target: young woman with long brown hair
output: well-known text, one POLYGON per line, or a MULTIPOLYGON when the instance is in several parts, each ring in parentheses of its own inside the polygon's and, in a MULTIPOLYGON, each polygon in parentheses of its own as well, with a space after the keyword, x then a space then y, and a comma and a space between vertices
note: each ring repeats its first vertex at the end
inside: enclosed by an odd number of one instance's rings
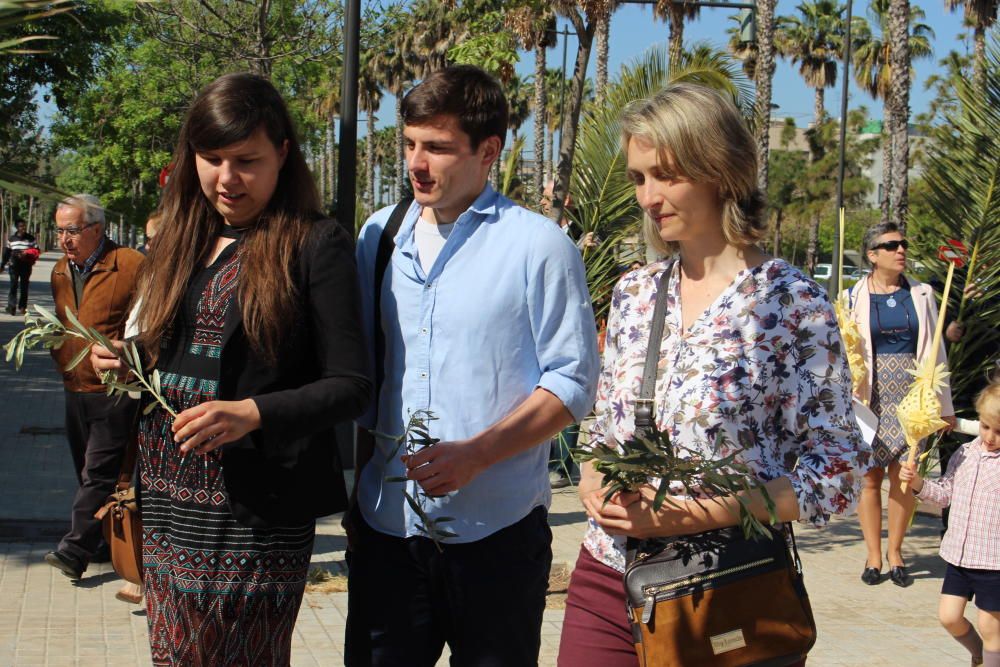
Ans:
MULTIPOLYGON (((267 80, 250 74, 231 74, 210 83, 195 99, 182 126, 171 177, 163 196, 161 230, 138 279, 138 341, 160 375, 163 395, 179 415, 175 418, 158 408, 141 418, 138 440, 144 531, 144 578, 153 662, 159 665, 218 664, 289 665, 291 634, 303 594, 317 517, 344 509, 347 502, 333 425, 361 414, 371 392, 360 331, 357 286, 351 238, 335 221, 321 219, 317 193, 282 98, 267 80)), ((99 369, 120 367, 107 351, 97 347, 92 358, 99 369)))

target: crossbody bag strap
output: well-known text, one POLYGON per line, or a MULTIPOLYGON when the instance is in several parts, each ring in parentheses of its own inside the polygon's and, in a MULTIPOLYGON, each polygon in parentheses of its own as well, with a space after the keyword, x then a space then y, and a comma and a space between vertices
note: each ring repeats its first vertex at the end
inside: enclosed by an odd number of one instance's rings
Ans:
POLYGON ((138 430, 140 418, 142 414, 142 404, 140 402, 135 414, 126 444, 125 451, 116 485, 116 491, 120 492, 129 489, 132 485, 132 479, 136 464, 138 449, 138 430))
POLYGON ((655 386, 665 321, 669 282, 676 260, 668 262, 666 268, 659 278, 657 285, 657 290, 639 395, 635 402, 634 418, 636 431, 642 430, 647 431, 651 430, 654 425, 655 386))

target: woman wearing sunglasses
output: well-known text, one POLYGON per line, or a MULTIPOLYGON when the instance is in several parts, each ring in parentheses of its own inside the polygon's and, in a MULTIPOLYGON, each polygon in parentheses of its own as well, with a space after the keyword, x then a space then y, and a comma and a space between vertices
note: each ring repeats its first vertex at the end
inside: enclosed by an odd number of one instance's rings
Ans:
MULTIPOLYGON (((947 362, 944 347, 931 351, 937 308, 933 291, 929 285, 909 280, 904 275, 908 243, 895 223, 882 223, 869 228, 864 235, 862 253, 871 267, 871 272, 848 291, 854 318, 863 337, 868 378, 856 393, 879 418, 877 431, 872 447, 871 468, 865 477, 858 513, 867 550, 867 558, 861 578, 865 584, 874 585, 881 582, 882 560, 881 539, 882 517, 881 488, 887 469, 890 480, 888 499, 888 542, 886 555, 891 582, 904 588, 911 583, 901 553, 902 542, 915 504, 914 494, 900 490, 900 457, 909 449, 895 411, 912 384, 913 376, 908 372, 929 355, 936 355, 939 364, 947 362)), ((940 393, 943 419, 953 428, 955 424, 950 388, 946 383, 940 393)))

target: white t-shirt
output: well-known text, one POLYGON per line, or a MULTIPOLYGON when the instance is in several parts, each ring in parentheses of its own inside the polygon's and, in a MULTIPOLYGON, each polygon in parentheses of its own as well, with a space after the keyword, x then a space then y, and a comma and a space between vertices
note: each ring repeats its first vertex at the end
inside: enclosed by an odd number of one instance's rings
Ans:
POLYGON ((419 217, 414 231, 419 260, 425 274, 429 273, 454 227, 456 223, 440 224, 432 224, 419 217))

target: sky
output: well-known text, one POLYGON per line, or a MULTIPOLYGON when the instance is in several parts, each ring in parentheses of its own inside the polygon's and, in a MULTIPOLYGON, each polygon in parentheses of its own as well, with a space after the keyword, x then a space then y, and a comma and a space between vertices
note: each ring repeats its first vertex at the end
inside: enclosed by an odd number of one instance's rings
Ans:
MULTIPOLYGON (((613 75, 651 46, 666 42, 668 29, 666 23, 653 19, 652 6, 627 4, 619 8, 612 16, 609 46, 609 72, 613 75)), ((961 12, 951 12, 945 9, 943 0, 911 2, 926 12, 925 21, 935 32, 933 57, 915 63, 915 77, 911 90, 911 111, 913 115, 925 111, 933 95, 923 88, 925 80, 940 69, 936 63, 952 49, 964 54, 971 52, 971 46, 957 37, 963 32, 961 12)), ((779 58, 773 85, 773 103, 779 106, 774 112, 776 118, 793 117, 801 127, 812 118, 813 90, 805 85, 795 66, 779 58)), ((684 36, 687 45, 703 40, 724 49, 728 38, 726 30, 736 24, 727 17, 736 14, 737 9, 719 8, 703 8, 698 19, 686 24, 684 36)), ((872 118, 882 118, 882 101, 875 101, 852 83, 849 92, 849 108, 866 105, 872 118)), ((841 73, 838 69, 838 87, 827 91, 825 100, 827 112, 833 117, 839 117, 841 73)), ((796 13, 797 1, 779 0, 777 15, 792 15, 796 13)), ((549 49, 548 67, 561 67, 561 43, 557 49, 549 49)), ((867 16, 868 0, 858 0, 853 3, 853 15, 867 16)), ((523 55, 519 68, 530 72, 533 59, 523 55)), ((576 45, 571 35, 569 47, 570 69, 576 45)), ((587 75, 593 76, 593 58, 587 75)))

